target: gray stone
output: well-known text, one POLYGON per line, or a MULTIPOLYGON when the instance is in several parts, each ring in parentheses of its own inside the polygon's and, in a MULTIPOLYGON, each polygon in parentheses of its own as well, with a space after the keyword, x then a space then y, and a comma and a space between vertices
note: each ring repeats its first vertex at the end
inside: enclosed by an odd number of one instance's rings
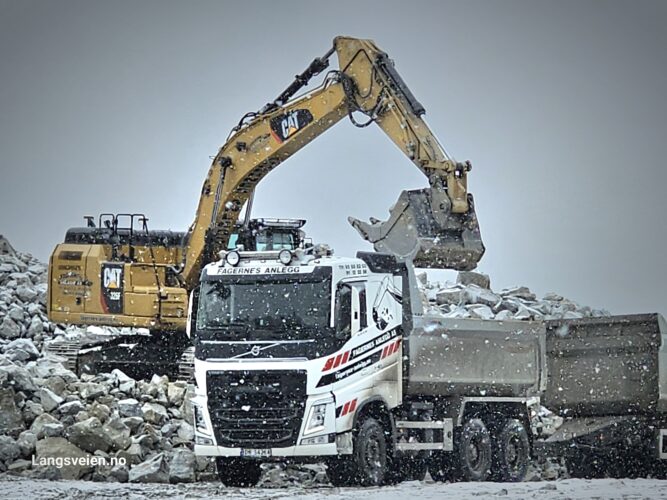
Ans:
POLYGON ((129 473, 127 465, 123 464, 117 464, 113 466, 108 475, 109 477, 117 482, 124 483, 128 481, 129 477, 129 473))
POLYGON ((36 435, 37 439, 40 439, 45 436, 44 431, 44 426, 47 424, 59 424, 58 420, 52 416, 46 413, 45 413, 36 417, 29 430, 36 435))
POLYGON ((130 381, 123 382, 118 385, 118 389, 122 392, 128 395, 132 394, 136 386, 136 381, 132 380, 128 380, 130 381))
POLYGON ((105 386, 101 384, 89 382, 87 383, 81 383, 79 387, 79 393, 83 399, 92 400, 107 393, 107 390, 105 386))
POLYGON ((188 444, 194 442, 194 427, 186 422, 182 422, 178 430, 177 435, 174 439, 174 443, 181 443, 188 444))
POLYGON ((134 483, 169 483, 169 478, 168 465, 166 460, 164 454, 160 453, 154 457, 131 468, 129 472, 129 482, 134 483))
POLYGON ((40 358, 34 362, 29 363, 27 366, 28 371, 36 378, 48 379, 49 377, 56 376, 60 376, 67 384, 72 384, 78 381, 78 377, 74 373, 63 366, 64 358, 56 356, 52 354, 49 354, 40 358))
POLYGON ((16 406, 14 389, 8 388, 0 388, 0 433, 11 434, 18 432, 24 428, 23 417, 21 412, 16 406))
POLYGON ((40 400, 42 406, 46 412, 50 412, 58 408, 61 403, 63 403, 64 399, 56 394, 46 387, 42 387, 38 393, 40 400))
POLYGON ((488 275, 482 273, 469 271, 460 271, 457 276, 457 283, 467 286, 473 284, 485 289, 490 289, 490 279, 488 275))
POLYGON ((63 379, 59 376, 53 376, 48 378, 48 379, 44 381, 44 386, 60 397, 63 397, 65 394, 67 385, 63 379))
POLYGON ((8 316, 18 324, 21 324, 25 318, 25 314, 23 310, 19 305, 14 304, 10 306, 8 316))
POLYGON ((107 421, 111 413, 110 409, 107 405, 96 402, 87 410, 90 415, 99 419, 103 423, 107 421))
POLYGON ((472 316, 481 319, 485 320, 489 320, 493 319, 495 315, 489 306, 482 304, 474 304, 466 306, 466 307, 472 316))
POLYGON ((33 382, 29 372, 24 368, 13 364, 0 366, 0 372, 5 372, 8 377, 8 383, 16 391, 34 392, 38 389, 33 382))
POLYGON ((156 403, 145 403, 141 408, 144 420, 150 423, 159 425, 169 418, 165 407, 160 404, 156 403))
POLYGON ((100 420, 94 417, 91 417, 85 420, 74 424, 69 427, 66 434, 69 441, 80 448, 85 451, 93 452, 100 450, 105 452, 109 450, 112 444, 111 440, 104 430, 100 420))
POLYGON ((174 451, 169 466, 169 481, 172 483, 193 482, 195 481, 196 459, 195 454, 187 449, 181 448, 174 451))
POLYGON ((117 453, 117 457, 124 460, 128 464, 139 464, 143 459, 145 455, 145 451, 139 443, 132 443, 128 448, 117 453))
POLYGON ((122 422, 130 429, 132 433, 135 433, 144 422, 143 418, 134 416, 136 417, 130 417, 122 418, 122 422))
POLYGON ((478 304, 483 304, 492 307, 499 307, 502 302, 502 298, 491 291, 486 289, 480 288, 474 285, 470 285, 465 291, 465 299, 467 303, 478 304))
POLYGON ((25 402, 22 412, 23 418, 26 423, 30 424, 38 417, 44 414, 44 410, 41 404, 35 402, 31 400, 25 402))
POLYGON ((130 398, 121 400, 117 403, 120 416, 123 417, 142 417, 142 409, 140 404, 137 400, 132 398, 130 398))
POLYGON ((181 382, 177 382, 173 383, 168 383, 167 396, 169 404, 174 406, 178 406, 182 403, 185 396, 186 391, 186 387, 185 383, 181 382))
POLYGON ((32 287, 24 284, 20 284, 16 289, 16 294, 21 301, 25 303, 31 302, 38 297, 38 292, 32 287))
POLYGON ((27 331, 27 335, 32 338, 43 333, 44 331, 44 324, 40 318, 34 315, 30 323, 27 331))
POLYGON ((19 446, 10 436, 0 435, 0 462, 8 463, 20 457, 21 451, 19 446))
POLYGON ((460 289, 451 288, 453 289, 445 289, 439 290, 436 294, 436 303, 439 305, 457 305, 463 302, 464 298, 464 291, 460 289))
POLYGON ((36 435, 31 431, 22 431, 17 440, 17 441, 21 454, 22 458, 29 458, 34 454, 37 441, 36 435))
POLYGON ((0 337, 7 339, 14 339, 20 337, 21 333, 21 327, 12 319, 8 316, 5 316, 3 320, 0 324, 0 337))
POLYGON ((111 374, 113 378, 117 384, 120 384, 131 381, 134 381, 134 379, 127 375, 122 371, 119 369, 116 369, 112 370, 111 374))
POLYGON ((23 361, 23 362, 36 359, 39 357, 39 352, 32 341, 29 339, 18 338, 8 343, 4 348, 5 355, 10 359, 14 361, 23 361))
POLYGON ((64 425, 59 422, 57 423, 47 423, 42 426, 42 428, 40 437, 57 437, 62 436, 64 429, 64 425))
POLYGON ((111 417, 103 427, 102 430, 107 436, 111 443, 111 448, 118 451, 126 449, 132 442, 131 437, 130 439, 131 432, 130 428, 118 417, 111 417))
POLYGON ((7 472, 17 474, 30 469, 32 464, 30 460, 20 459, 15 460, 15 461, 8 465, 7 472))
POLYGON ((44 460, 62 458, 64 463, 59 469, 62 479, 79 479, 89 472, 93 469, 92 465, 86 465, 85 461, 90 455, 62 437, 56 437, 52 438, 48 438, 38 441, 36 447, 36 461, 38 465, 44 460), (63 460, 69 457, 71 459, 67 461, 63 460))
POLYGON ((84 411, 85 407, 83 403, 78 400, 73 401, 64 403, 59 406, 59 412, 63 415, 76 415, 80 412, 84 411))

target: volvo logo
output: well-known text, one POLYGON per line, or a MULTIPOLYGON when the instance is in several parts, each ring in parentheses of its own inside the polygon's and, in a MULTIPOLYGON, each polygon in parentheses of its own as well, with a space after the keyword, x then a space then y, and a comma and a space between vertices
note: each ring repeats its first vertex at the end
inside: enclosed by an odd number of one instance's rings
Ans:
POLYGON ((261 349, 258 345, 254 345, 251 349, 250 353, 255 357, 259 355, 261 351, 261 349))

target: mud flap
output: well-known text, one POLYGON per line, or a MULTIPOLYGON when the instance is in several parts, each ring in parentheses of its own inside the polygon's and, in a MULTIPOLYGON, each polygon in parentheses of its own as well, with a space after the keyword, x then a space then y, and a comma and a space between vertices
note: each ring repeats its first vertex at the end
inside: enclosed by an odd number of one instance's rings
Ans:
POLYGON ((471 270, 475 268, 485 251, 481 238, 479 226, 475 212, 472 195, 468 194, 468 212, 460 214, 451 212, 450 207, 445 204, 440 204, 436 201, 443 198, 442 194, 431 188, 417 190, 403 191, 395 205, 390 210, 390 218, 385 222, 372 220, 370 224, 348 216, 348 220, 364 239, 372 243, 377 252, 394 254, 399 260, 412 260, 415 267, 462 270, 471 270))

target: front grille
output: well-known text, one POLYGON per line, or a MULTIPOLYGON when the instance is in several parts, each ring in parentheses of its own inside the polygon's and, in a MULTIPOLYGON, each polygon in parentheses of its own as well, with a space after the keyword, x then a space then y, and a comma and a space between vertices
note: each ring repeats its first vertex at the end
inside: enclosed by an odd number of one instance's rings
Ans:
POLYGON ((306 371, 288 371, 266 370, 264 371, 213 371, 207 373, 208 408, 218 446, 233 447, 263 448, 292 446, 296 444, 303 416, 306 397, 306 371))

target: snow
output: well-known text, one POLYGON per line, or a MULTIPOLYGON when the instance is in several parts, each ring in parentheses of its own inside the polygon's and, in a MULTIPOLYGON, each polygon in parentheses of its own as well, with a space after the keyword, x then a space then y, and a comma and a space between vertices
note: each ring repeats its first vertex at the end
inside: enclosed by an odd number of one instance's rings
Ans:
POLYGON ((292 487, 281 489, 255 488, 248 489, 228 488, 218 483, 198 483, 184 485, 99 483, 82 481, 54 481, 19 479, 0 475, 0 498, 25 498, 46 499, 79 498, 88 500, 122 498, 133 500, 167 498, 175 500, 213 498, 257 500, 279 500, 288 499, 309 500, 330 499, 371 500, 433 500, 447 498, 466 500, 494 497, 517 499, 586 499, 593 498, 616 499, 667 499, 667 481, 651 479, 601 479, 593 480, 571 479, 545 482, 501 483, 486 482, 478 483, 436 483, 429 480, 422 482, 406 482, 398 485, 372 488, 347 488, 321 487, 309 489, 292 487))

